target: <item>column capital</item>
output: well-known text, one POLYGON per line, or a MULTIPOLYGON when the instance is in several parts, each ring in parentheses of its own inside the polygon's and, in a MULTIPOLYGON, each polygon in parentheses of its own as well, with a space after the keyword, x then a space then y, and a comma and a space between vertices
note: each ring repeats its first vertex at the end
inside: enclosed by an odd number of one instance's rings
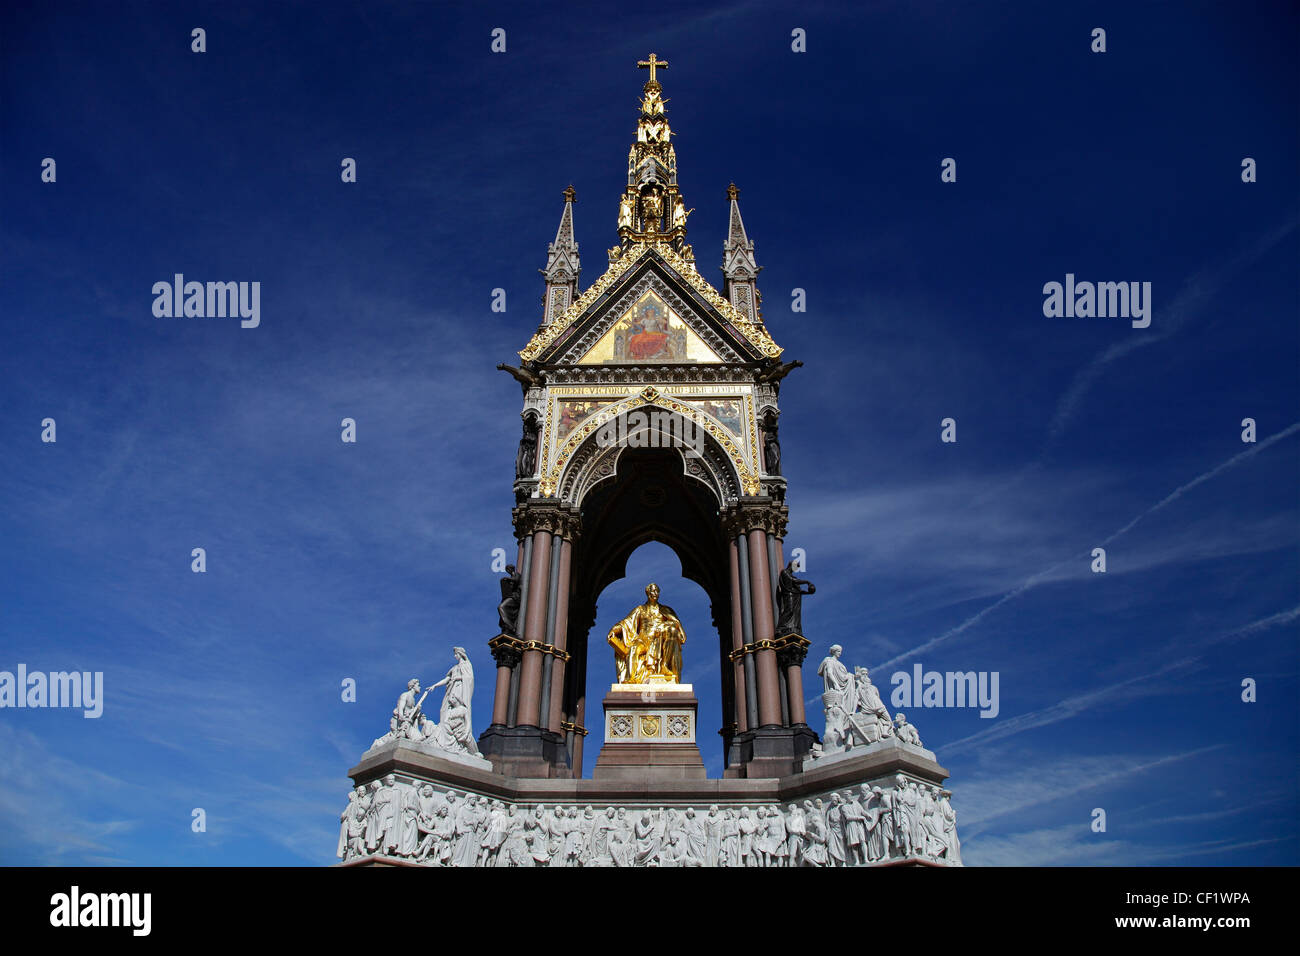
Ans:
POLYGON ((788 507, 778 501, 766 496, 740 498, 736 503, 723 510, 721 517, 722 526, 725 536, 730 539, 753 530, 761 530, 774 538, 784 538, 788 521, 788 507))
POLYGON ((772 642, 777 653, 778 661, 782 667, 797 666, 802 666, 811 642, 801 635, 792 633, 779 636, 772 642))
POLYGON ((512 520, 517 538, 521 539, 539 531, 545 531, 556 537, 573 542, 577 540, 581 529, 581 513, 575 506, 556 499, 529 499, 512 509, 512 520))
POLYGON ((487 644, 498 667, 515 668, 519 663, 526 643, 509 635, 501 634, 491 639, 487 644))

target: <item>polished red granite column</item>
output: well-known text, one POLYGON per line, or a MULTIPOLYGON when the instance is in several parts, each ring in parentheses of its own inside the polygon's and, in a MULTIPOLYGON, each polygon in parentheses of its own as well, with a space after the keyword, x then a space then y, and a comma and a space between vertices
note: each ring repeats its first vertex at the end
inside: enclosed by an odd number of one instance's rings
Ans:
MULTIPOLYGON (((568 609, 570 578, 572 558, 572 542, 565 536, 559 540, 560 556, 557 574, 556 608, 554 630, 554 645, 559 652, 566 650, 568 626, 568 609)), ((557 654, 552 665, 549 711, 545 727, 557 733, 561 731, 564 678, 566 669, 563 657, 557 654)))
POLYGON ((774 634, 771 584, 765 530, 752 527, 749 531, 750 587, 755 645, 761 647, 755 654, 755 662, 759 692, 758 709, 760 726, 781 726, 780 684, 775 650, 770 647, 774 634), (765 642, 770 646, 762 647, 765 642))
MULTIPOLYGON (((744 643, 737 541, 733 537, 729 542, 729 563, 731 610, 732 647, 734 651, 741 651, 744 643)), ((740 654, 732 664, 734 685, 734 705, 733 722, 738 733, 748 729, 746 692, 744 669, 744 655, 740 654)))
MULTIPOLYGON (((534 533, 530 572, 529 595, 523 638, 528 642, 545 643, 552 536, 549 531, 539 530, 534 533)), ((528 648, 523 655, 516 726, 540 726, 540 695, 543 651, 528 648)))

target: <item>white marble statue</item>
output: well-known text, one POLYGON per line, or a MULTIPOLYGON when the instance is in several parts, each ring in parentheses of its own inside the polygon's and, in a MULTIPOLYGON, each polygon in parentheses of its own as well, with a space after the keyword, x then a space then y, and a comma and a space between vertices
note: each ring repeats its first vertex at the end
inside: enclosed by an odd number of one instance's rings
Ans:
POLYGON ((445 677, 430 688, 446 687, 437 724, 428 736, 437 746, 452 753, 479 754, 473 732, 471 707, 474 684, 473 668, 463 647, 454 647, 456 661, 445 677))
POLYGON ((856 743, 868 745, 893 734, 893 723, 877 689, 870 679, 867 667, 859 666, 855 668, 854 683, 855 710, 849 715, 848 722, 854 733, 856 743))
POLYGON ((900 713, 895 716, 895 734, 901 742, 918 747, 924 747, 914 725, 909 724, 904 713, 900 713))
POLYGON ((373 741, 370 750, 393 741, 405 739, 430 744, 448 753, 481 758, 472 728, 472 698, 474 687, 474 675, 472 665, 464 648, 456 646, 454 653, 456 661, 445 677, 422 692, 419 679, 408 680, 406 691, 400 695, 391 715, 389 732, 373 741), (429 692, 440 687, 445 688, 438 719, 433 721, 421 708, 429 692))
POLYGON ((845 750, 847 743, 848 717, 856 708, 854 681, 853 676, 839 659, 842 653, 842 645, 835 644, 830 647, 829 653, 819 665, 818 673, 824 681, 823 702, 825 717, 825 728, 820 752, 828 754, 845 750))
POLYGON ((852 673, 840 661, 842 650, 841 645, 832 645, 829 653, 817 669, 824 682, 823 700, 825 727, 821 742, 813 746, 811 757, 815 760, 861 747, 872 746, 891 736, 902 743, 924 749, 915 727, 908 722, 902 713, 891 718, 879 691, 872 682, 867 668, 858 665, 852 673))

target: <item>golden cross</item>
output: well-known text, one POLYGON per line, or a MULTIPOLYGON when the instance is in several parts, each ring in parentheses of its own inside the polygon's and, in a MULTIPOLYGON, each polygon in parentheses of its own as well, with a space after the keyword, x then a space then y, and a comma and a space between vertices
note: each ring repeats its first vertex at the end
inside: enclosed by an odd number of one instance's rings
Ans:
POLYGON ((650 72, 650 82, 656 81, 655 73, 656 67, 663 68, 667 68, 669 65, 667 61, 657 59, 656 55, 652 52, 649 56, 648 61, 638 61, 637 68, 648 68, 650 72))

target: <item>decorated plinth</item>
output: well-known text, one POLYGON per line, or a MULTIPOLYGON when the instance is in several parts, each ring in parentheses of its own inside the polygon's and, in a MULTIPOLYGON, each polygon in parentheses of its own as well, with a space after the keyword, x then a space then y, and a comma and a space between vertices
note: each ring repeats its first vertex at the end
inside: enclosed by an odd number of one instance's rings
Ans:
POLYGON ((504 775, 408 740, 397 740, 369 750, 350 774, 357 788, 344 814, 338 852, 344 866, 487 866, 616 867, 713 866, 736 867, 817 866, 962 865, 955 817, 942 783, 948 773, 921 749, 889 740, 817 760, 801 772, 776 779, 658 778, 651 782, 598 775, 590 780, 525 778, 504 775))
POLYGON ((698 701, 690 684, 662 683, 644 684, 614 684, 603 701, 605 740, 593 772, 593 779, 620 780, 704 779, 706 774, 696 739, 698 701))

